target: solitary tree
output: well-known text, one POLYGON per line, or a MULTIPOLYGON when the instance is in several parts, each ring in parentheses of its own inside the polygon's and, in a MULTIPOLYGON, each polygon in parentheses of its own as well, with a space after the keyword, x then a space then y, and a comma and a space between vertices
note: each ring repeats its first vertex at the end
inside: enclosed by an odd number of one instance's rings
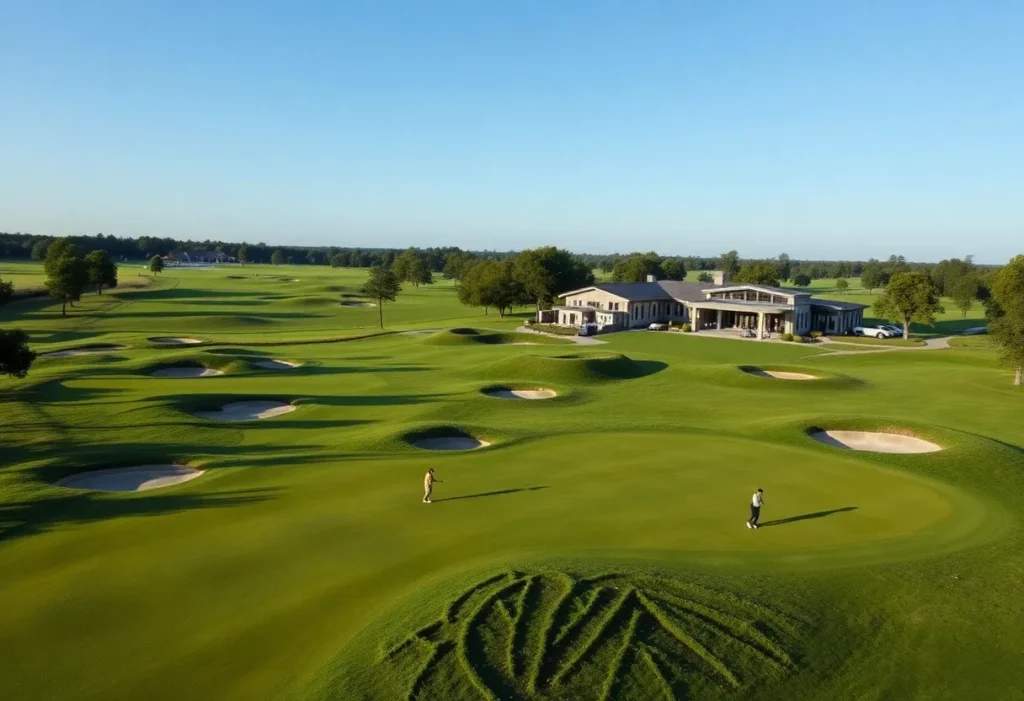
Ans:
POLYGON ((382 313, 384 302, 394 302, 397 295, 401 290, 400 281, 391 269, 378 265, 370 268, 368 281, 364 285, 362 289, 365 295, 376 300, 379 312, 379 327, 383 329, 383 317, 382 313))
POLYGON ((612 281, 619 283, 631 283, 647 281, 647 276, 651 275, 656 278, 663 277, 664 273, 659 256, 654 252, 647 253, 633 253, 615 263, 612 274, 612 281))
POLYGON ((158 255, 153 255, 149 261, 148 266, 149 270, 154 274, 158 274, 164 270, 164 263, 162 258, 158 255))
POLYGON ((272 253, 270 261, 272 265, 279 266, 285 262, 285 256, 283 252, 279 249, 272 253))
POLYGON ((844 292, 849 289, 849 284, 848 280, 844 278, 836 279, 836 289, 844 292))
POLYGON ((731 277, 737 274, 740 270, 739 254, 735 249, 722 254, 719 258, 719 269, 731 277))
POLYGON ((707 271, 701 271, 698 276, 698 282, 705 283, 713 283, 713 277, 711 273, 707 271))
POLYGON ((28 347, 28 335, 19 329, 0 330, 0 373, 19 378, 24 378, 37 355, 28 347))
POLYGON ((662 271, 665 279, 676 281, 684 281, 687 273, 684 260, 680 258, 667 258, 661 262, 662 271))
POLYGON ((812 280, 810 276, 805 273, 799 273, 793 277, 793 284, 798 287, 806 287, 810 285, 812 280))
POLYGON ((991 288, 991 297, 987 304, 988 332, 998 347, 1001 361, 1014 369, 1014 385, 1021 385, 1024 374, 1024 255, 1017 255, 995 276, 991 288))
POLYGON ((737 274, 733 277, 734 281, 760 285, 775 286, 779 284, 777 268, 774 264, 763 262, 757 262, 744 264, 737 274))
POLYGON ((909 327, 912 322, 935 325, 935 314, 945 312, 939 301, 935 287, 929 276, 921 272, 898 272, 892 276, 886 290, 875 302, 874 309, 876 314, 886 318, 899 320, 903 326, 903 339, 909 338, 909 327))
POLYGON ((958 278, 953 282, 950 294, 957 308, 961 310, 963 319, 967 314, 971 309, 979 294, 979 280, 972 274, 965 274, 958 278))
POLYGON ((249 259, 249 248, 247 244, 243 243, 239 247, 237 251, 236 257, 243 268, 249 259))
POLYGON ((103 287, 113 288, 117 286, 117 269, 106 250, 94 250, 86 256, 85 263, 89 284, 95 287, 98 294, 102 294, 103 287))
POLYGON ((68 303, 72 303, 80 298, 82 291, 88 280, 88 275, 84 263, 80 258, 68 256, 52 261, 49 267, 47 279, 45 283, 50 296, 61 301, 62 305, 62 316, 66 316, 66 310, 68 303))
POLYGON ((870 261, 863 269, 861 275, 861 281, 862 287, 869 289, 872 293, 875 288, 884 287, 888 280, 888 276, 885 270, 878 261, 870 261))

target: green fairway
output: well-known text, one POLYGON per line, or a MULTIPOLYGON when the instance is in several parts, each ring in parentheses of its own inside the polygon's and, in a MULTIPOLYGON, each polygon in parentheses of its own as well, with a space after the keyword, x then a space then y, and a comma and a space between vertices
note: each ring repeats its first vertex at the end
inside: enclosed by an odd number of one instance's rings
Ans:
POLYGON ((121 281, 146 278, 147 287, 87 295, 62 319, 59 305, 35 298, 0 310, 0 325, 25 329, 39 354, 78 348, 82 354, 38 358, 27 379, 0 381, 0 697, 15 699, 634 699, 1015 699, 1023 687, 1024 540, 1017 495, 1024 489, 1024 394, 1013 387, 984 336, 967 337, 952 348, 832 355, 822 345, 748 342, 675 333, 620 332, 591 347, 515 330, 531 310, 504 317, 460 305, 449 282, 405 289, 379 313, 359 292, 367 272, 313 265, 166 271, 151 281, 140 267, 122 266, 121 281), (186 483, 136 494, 60 488, 58 479, 97 468, 182 464, 205 472, 186 483), (815 430, 907 432, 943 447, 938 453, 896 454, 848 451, 813 440, 815 430), (265 419, 220 421, 195 415, 254 400, 295 410, 265 419), (481 440, 487 447, 449 453, 418 448, 416 437, 454 434, 481 440), (751 494, 766 490, 760 530, 746 528, 751 494), (186 367, 222 371, 207 377, 154 377, 155 371, 186 367), (492 388, 553 391, 536 400, 489 396, 492 388), (757 370, 802 373, 818 379, 793 382, 750 373, 757 370), (424 472, 435 468, 434 504, 422 504, 424 472), (153 338, 196 338, 197 345, 162 345, 153 338))

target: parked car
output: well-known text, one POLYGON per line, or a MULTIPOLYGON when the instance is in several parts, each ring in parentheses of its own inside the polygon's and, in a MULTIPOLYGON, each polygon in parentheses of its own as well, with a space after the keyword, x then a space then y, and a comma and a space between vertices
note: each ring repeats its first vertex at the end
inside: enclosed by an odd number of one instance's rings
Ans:
POLYGON ((889 325, 880 325, 856 326, 853 331, 854 335, 859 336, 867 336, 879 339, 892 338, 902 334, 902 331, 895 333, 889 325))
POLYGON ((653 331, 667 331, 669 328, 668 324, 664 323, 652 323, 648 326, 648 330, 653 331))
POLYGON ((578 334, 580 336, 593 336, 597 334, 598 326, 594 323, 585 323, 579 327, 578 334))
POLYGON ((902 337, 903 333, 903 328, 897 325, 890 324, 886 325, 882 325, 889 329, 894 333, 895 337, 902 337))

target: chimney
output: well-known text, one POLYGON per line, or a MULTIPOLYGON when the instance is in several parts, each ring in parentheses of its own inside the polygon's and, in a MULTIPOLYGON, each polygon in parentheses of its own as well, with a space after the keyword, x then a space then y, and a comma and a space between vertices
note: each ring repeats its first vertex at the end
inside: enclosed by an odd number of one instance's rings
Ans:
POLYGON ((657 280, 656 276, 652 274, 648 274, 646 277, 646 281, 649 283, 655 283, 658 281, 657 280))
POLYGON ((728 282, 728 274, 723 271, 714 271, 712 274, 714 284, 718 286, 725 286, 728 282))

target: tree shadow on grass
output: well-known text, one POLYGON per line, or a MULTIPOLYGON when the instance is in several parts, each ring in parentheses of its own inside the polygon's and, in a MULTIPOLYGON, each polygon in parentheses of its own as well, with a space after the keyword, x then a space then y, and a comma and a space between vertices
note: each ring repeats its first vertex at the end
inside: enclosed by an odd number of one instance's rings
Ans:
POLYGON ((835 514, 854 511, 859 508, 855 506, 849 506, 836 509, 810 513, 759 523, 759 527, 765 527, 781 525, 807 520, 822 518, 835 514))
POLYGON ((85 492, 18 502, 0 503, 0 542, 18 537, 42 533, 57 527, 81 524, 121 517, 158 516, 193 509, 219 508, 257 503, 270 499, 278 489, 252 489, 200 494, 145 494, 134 498, 112 497, 99 492, 85 492))
POLYGON ((465 495, 433 500, 435 503, 478 498, 503 495, 524 492, 531 492, 550 488, 548 484, 523 488, 515 488, 465 495))

